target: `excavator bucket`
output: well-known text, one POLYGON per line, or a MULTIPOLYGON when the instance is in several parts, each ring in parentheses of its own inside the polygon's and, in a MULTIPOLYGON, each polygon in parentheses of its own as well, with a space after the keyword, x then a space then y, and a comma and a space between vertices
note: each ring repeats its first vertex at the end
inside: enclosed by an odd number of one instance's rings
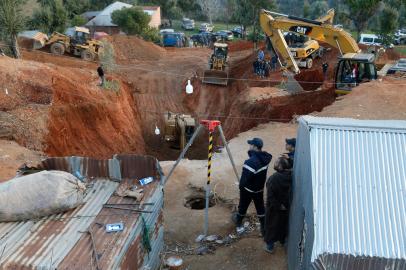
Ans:
POLYGON ((220 85, 227 86, 228 82, 228 79, 229 75, 227 71, 215 70, 205 70, 202 81, 203 83, 220 85))

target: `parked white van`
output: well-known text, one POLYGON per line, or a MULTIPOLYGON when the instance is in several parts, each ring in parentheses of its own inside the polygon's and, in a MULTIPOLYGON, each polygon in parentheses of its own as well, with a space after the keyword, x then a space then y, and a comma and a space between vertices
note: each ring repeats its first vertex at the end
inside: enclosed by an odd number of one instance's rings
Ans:
POLYGON ((382 39, 378 36, 374 34, 361 34, 360 41, 359 39, 359 44, 369 45, 378 46, 382 46, 382 39))

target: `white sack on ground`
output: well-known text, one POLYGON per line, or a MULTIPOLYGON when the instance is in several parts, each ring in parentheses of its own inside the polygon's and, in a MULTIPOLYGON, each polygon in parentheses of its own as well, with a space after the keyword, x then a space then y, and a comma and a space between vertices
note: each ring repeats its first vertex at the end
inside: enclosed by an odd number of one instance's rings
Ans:
POLYGON ((0 184, 0 222, 13 221, 18 221, 38 218, 67 211, 76 207, 83 203, 86 188, 84 184, 71 174, 63 171, 43 171, 25 176, 12 179, 4 183, 0 184))

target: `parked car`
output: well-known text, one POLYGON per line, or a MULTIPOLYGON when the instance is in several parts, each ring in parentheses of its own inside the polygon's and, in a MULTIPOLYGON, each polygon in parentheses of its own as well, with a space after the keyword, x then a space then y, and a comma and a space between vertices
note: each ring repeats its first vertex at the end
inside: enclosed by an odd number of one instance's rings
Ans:
POLYGON ((201 32, 212 32, 214 28, 214 26, 208 23, 202 23, 199 30, 201 32))
POLYGON ((234 34, 234 36, 238 37, 242 37, 244 33, 245 35, 246 33, 246 31, 243 31, 242 27, 240 26, 238 26, 234 28, 230 31, 234 34))
POLYGON ((186 30, 194 30, 195 26, 195 24, 194 20, 186 18, 183 18, 182 21, 182 28, 186 30))
POLYGON ((394 41, 395 45, 405 45, 406 43, 406 29, 400 29, 394 34, 395 38, 394 41))
POLYGON ((165 47, 182 47, 186 46, 185 41, 185 34, 181 32, 167 32, 162 34, 161 44, 165 47))
POLYGON ((406 74, 406 58, 401 58, 388 70, 387 74, 394 74, 399 72, 400 73, 406 74))
POLYGON ((398 29, 395 34, 395 36, 406 36, 406 28, 402 29, 398 29))
POLYGON ((221 39, 229 41, 233 40, 234 37, 232 32, 227 30, 221 30, 215 33, 214 34, 221 39))
POLYGON ((160 34, 167 33, 173 33, 176 31, 173 29, 162 29, 158 32, 160 32, 160 34))

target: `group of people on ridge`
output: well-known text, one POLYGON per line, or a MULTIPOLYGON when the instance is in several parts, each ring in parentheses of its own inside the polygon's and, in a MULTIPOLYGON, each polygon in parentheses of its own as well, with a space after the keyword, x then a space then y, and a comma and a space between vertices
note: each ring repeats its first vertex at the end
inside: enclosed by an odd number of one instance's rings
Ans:
POLYGON ((252 201, 254 202, 261 229, 261 234, 266 244, 265 251, 272 253, 276 242, 280 242, 283 245, 286 239, 288 230, 288 220, 291 194, 292 172, 296 142, 296 138, 286 139, 286 149, 288 153, 281 156, 275 161, 274 166, 275 173, 270 176, 266 181, 268 167, 272 158, 271 154, 263 150, 263 140, 259 138, 254 138, 247 141, 250 146, 248 153, 249 158, 244 163, 241 178, 239 183, 240 197, 237 213, 233 217, 238 233, 244 233, 243 220, 252 201), (266 187, 266 199, 264 203, 264 190, 266 187))
POLYGON ((278 61, 278 57, 275 53, 270 60, 266 60, 264 51, 260 49, 258 53, 257 59, 253 62, 254 73, 262 78, 267 77, 269 76, 269 72, 272 71, 276 71, 276 69, 278 61))

